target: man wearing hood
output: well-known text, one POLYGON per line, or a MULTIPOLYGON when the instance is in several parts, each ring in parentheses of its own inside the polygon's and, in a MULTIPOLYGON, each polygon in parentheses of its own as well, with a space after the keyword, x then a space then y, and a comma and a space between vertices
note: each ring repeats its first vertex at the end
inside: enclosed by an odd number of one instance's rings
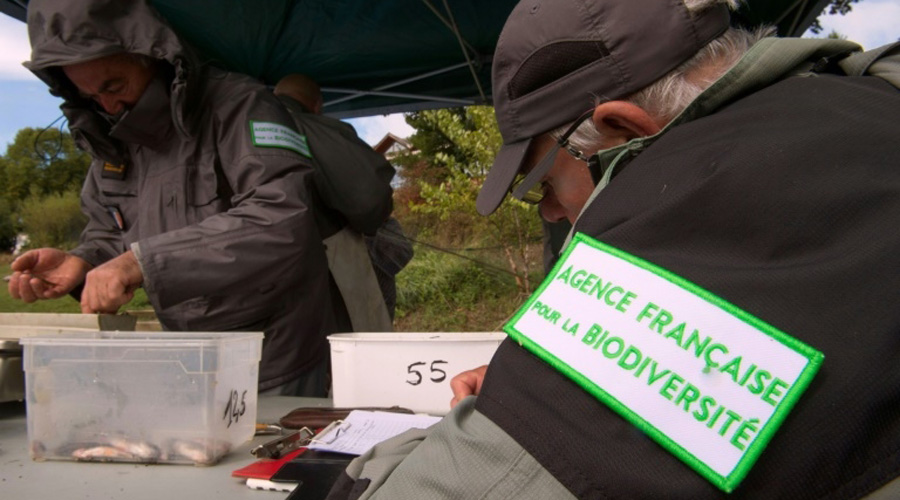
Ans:
POLYGON ((62 108, 77 144, 94 157, 82 193, 82 207, 89 219, 78 247, 69 252, 45 248, 26 253, 14 262, 9 293, 28 302, 79 293, 84 313, 111 313, 130 300, 136 287, 144 287, 162 325, 172 331, 265 331, 258 389, 298 395, 325 395, 327 388, 327 333, 350 329, 346 313, 328 273, 324 250, 310 208, 315 145, 297 130, 289 113, 259 81, 203 64, 144 0, 33 1, 28 6, 28 26, 33 58, 25 65, 49 85, 52 93, 65 99, 62 108))

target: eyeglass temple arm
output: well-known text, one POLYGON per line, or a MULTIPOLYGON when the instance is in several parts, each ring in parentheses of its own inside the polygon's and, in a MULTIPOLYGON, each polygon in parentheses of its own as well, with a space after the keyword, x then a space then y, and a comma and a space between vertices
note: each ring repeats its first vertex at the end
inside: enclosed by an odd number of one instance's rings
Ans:
POLYGON ((550 169, 555 161, 555 158, 558 151, 556 148, 552 148, 519 184, 511 195, 520 200, 529 192, 534 185, 541 181, 544 176, 550 169))

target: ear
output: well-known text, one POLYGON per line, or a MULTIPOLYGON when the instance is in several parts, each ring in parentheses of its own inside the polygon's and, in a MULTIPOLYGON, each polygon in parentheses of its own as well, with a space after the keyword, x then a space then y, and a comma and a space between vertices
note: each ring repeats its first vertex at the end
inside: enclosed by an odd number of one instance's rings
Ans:
POLYGON ((623 101, 610 101, 599 105, 595 108, 592 118, 594 125, 601 134, 611 142, 603 145, 607 148, 622 144, 634 138, 653 135, 661 130, 661 126, 643 109, 631 103, 623 101))
POLYGON ((312 112, 317 115, 319 115, 323 114, 323 110, 324 104, 323 99, 320 95, 315 101, 312 112))

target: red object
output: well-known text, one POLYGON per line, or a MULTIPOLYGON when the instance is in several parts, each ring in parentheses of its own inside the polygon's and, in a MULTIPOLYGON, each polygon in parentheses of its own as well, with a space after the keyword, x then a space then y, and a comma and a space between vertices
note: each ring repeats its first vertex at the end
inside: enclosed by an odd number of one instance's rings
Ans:
POLYGON ((278 459, 260 459, 244 467, 232 471, 232 477, 252 478, 268 480, 285 464, 306 451, 306 448, 301 448, 290 452, 278 459))

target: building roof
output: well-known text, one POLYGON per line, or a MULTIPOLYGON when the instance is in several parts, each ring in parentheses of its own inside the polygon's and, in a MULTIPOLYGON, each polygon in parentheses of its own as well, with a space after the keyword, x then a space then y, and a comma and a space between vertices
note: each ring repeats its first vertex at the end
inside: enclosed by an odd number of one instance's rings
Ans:
POLYGON ((388 153, 395 144, 399 144, 404 149, 409 150, 413 150, 412 144, 407 140, 388 132, 373 148, 377 152, 386 157, 394 156, 388 153))

